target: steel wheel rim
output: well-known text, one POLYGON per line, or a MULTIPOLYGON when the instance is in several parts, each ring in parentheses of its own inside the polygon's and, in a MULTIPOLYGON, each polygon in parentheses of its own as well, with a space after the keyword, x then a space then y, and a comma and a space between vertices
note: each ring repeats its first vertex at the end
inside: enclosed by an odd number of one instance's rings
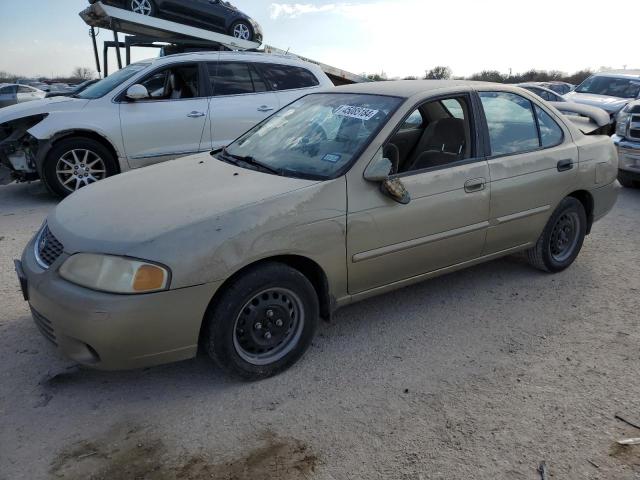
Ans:
POLYGON ((251 365, 264 366, 279 361, 291 352, 299 342, 304 326, 305 321, 303 304, 299 296, 291 290, 280 288, 270 288, 255 295, 243 306, 234 323, 233 334, 234 347, 239 356, 251 365))
POLYGON ((93 151, 85 149, 75 149, 67 152, 60 157, 56 165, 56 175, 59 182, 64 188, 70 192, 76 191, 92 183, 94 183, 105 178, 107 173, 105 164, 101 157, 93 151))
POLYGON ((551 257, 556 261, 562 263, 571 257, 578 243, 579 235, 580 220, 578 214, 574 212, 566 212, 561 215, 556 222, 552 231, 549 247, 551 257))
POLYGON ((138 13, 147 16, 151 14, 152 9, 151 5, 150 0, 131 0, 131 9, 134 13, 138 13))
POLYGON ((248 27, 244 24, 240 23, 241 24, 236 25, 234 29, 234 37, 241 39, 248 40, 250 37, 250 31, 248 27))

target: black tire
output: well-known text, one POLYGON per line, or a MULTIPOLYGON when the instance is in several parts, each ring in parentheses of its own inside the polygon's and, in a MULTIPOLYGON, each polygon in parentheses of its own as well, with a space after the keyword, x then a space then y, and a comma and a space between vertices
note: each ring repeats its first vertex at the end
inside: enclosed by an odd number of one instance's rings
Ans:
POLYGON ((580 201, 572 197, 566 197, 560 204, 550 218, 535 246, 526 251, 527 259, 531 265, 545 272, 555 273, 565 270, 575 261, 582 247, 587 229, 587 217, 584 207, 580 201), (565 241, 565 237, 567 237, 566 228, 571 230, 570 238, 565 241), (567 222, 575 225, 572 229, 567 222), (564 250, 561 245, 567 246, 564 250))
POLYGON ((618 176, 618 180, 621 185, 626 188, 635 188, 636 185, 634 181, 626 174, 621 171, 620 171, 618 176))
MULTIPOLYGON (((116 160, 111 151, 98 141, 85 137, 70 137, 57 142, 47 155, 42 168, 42 180, 52 193, 61 197, 66 197, 78 189, 95 182, 114 175, 118 172, 116 160), (90 152, 88 156, 89 161, 88 165, 99 159, 103 163, 96 166, 94 173, 87 172, 91 177, 81 181, 74 173, 72 181, 65 186, 64 178, 68 178, 65 173, 61 177, 57 172, 57 167, 63 158, 70 159, 73 164, 73 151, 90 152), (98 171, 105 173, 96 173, 98 171)), ((76 156, 82 161, 85 154, 76 156)), ((69 166, 70 171, 74 168, 69 166)))
POLYGON ((317 293, 309 280, 300 272, 284 264, 274 262, 259 265, 249 270, 227 287, 206 315, 204 329, 204 345, 209 355, 217 364, 230 373, 247 380, 257 380, 267 378, 286 370, 301 358, 311 344, 319 321, 319 305, 317 293), (279 339, 281 343, 274 347, 256 342, 271 342, 275 344, 279 339), (250 353, 249 347, 265 348, 265 352, 255 351, 250 353), (298 309, 297 320, 294 327, 295 315, 293 311, 295 304, 298 309), (283 315, 285 326, 279 317, 283 315), (264 340, 268 332, 270 340, 264 340))
POLYGON ((146 16, 151 16, 155 17, 157 14, 157 8, 153 0, 127 0, 126 3, 128 10, 133 11, 131 12, 142 14, 146 16))
POLYGON ((238 38, 242 38, 237 36, 236 29, 239 26, 243 26, 249 31, 248 38, 243 39, 249 41, 254 41, 254 36, 255 34, 252 25, 248 22, 244 20, 238 20, 233 23, 229 30, 229 35, 238 38))

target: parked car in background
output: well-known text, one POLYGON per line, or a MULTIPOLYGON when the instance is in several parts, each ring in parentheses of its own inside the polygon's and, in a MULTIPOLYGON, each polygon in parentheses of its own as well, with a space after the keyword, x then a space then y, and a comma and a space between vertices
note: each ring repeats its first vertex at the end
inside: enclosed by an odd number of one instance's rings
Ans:
POLYGON ((539 82, 539 85, 543 87, 553 91, 558 94, 564 95, 575 89, 575 85, 566 82, 556 81, 551 81, 549 82, 539 82))
POLYGON ((19 79, 14 83, 21 85, 25 85, 30 86, 36 88, 45 92, 48 92, 50 88, 49 84, 43 82, 38 80, 30 79, 19 79))
POLYGON ((53 98, 26 105, 9 107, 0 111, 0 164, 4 165, 6 182, 8 168, 13 179, 28 180, 39 178, 57 195, 65 196, 84 186, 118 173, 182 156, 225 146, 282 107, 310 92, 334 86, 320 67, 291 56, 235 52, 210 52, 168 56, 133 64, 92 85, 74 96, 53 98))
POLYGON ((524 83, 516 85, 527 90, 535 94, 541 98, 547 101, 556 102, 563 102, 567 101, 562 95, 556 92, 545 87, 538 83, 524 83))
POLYGON ((598 107, 607 111, 614 121, 616 116, 628 103, 640 98, 640 70, 618 70, 598 73, 588 78, 573 91, 564 96, 569 101, 598 107))
POLYGON ((640 186, 640 100, 629 103, 618 115, 616 134, 613 139, 618 149, 619 157, 619 180, 622 185, 626 187, 635 187, 640 186))
POLYGON ((405 81, 356 84, 305 95, 218 152, 200 154, 99 183, 68 198, 53 211, 16 264, 24 295, 42 334, 76 362, 100 369, 136 368, 192 358, 200 345, 223 367, 244 379, 259 379, 279 373, 298 361, 310 346, 320 317, 329 319, 337 308, 439 275, 521 251, 534 267, 553 273, 565 270, 575 261, 592 224, 613 209, 617 196, 617 154, 609 136, 585 136, 547 103, 521 89, 495 84, 458 81, 405 81))
POLYGON ((0 84, 0 108, 45 98, 46 93, 33 87, 25 85, 13 84, 0 84))
MULTIPOLYGON (((263 33, 259 24, 247 15, 241 12, 230 3, 222 0, 183 0, 179 1, 171 0, 101 0, 106 4, 126 9, 142 15, 158 17, 192 26, 206 29, 233 36, 233 37, 249 41, 262 42, 263 33)), ((100 0, 88 0, 92 4, 100 0)))
POLYGON ((50 86, 48 93, 67 93, 71 91, 73 89, 68 84, 64 83, 51 83, 50 86))
POLYGON ((101 79, 95 79, 93 80, 88 80, 77 85, 72 87, 70 86, 67 90, 63 91, 51 91, 47 93, 47 98, 55 97, 60 96, 72 96, 78 94, 83 91, 87 88, 97 82, 101 79))

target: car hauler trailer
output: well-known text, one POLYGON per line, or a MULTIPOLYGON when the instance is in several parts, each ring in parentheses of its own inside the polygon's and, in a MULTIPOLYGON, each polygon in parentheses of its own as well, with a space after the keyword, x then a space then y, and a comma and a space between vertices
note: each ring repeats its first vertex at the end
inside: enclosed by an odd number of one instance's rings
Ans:
POLYGON ((90 28, 98 74, 108 75, 108 54, 110 47, 115 49, 119 69, 123 66, 120 49, 124 48, 126 53, 125 61, 128 66, 131 60, 131 47, 160 48, 162 55, 197 51, 228 50, 261 52, 268 54, 291 55, 319 66, 336 85, 365 82, 366 79, 358 75, 267 45, 260 51, 260 43, 240 39, 227 35, 155 17, 147 16, 98 2, 79 13, 81 17, 90 28), (103 61, 101 65, 97 41, 96 28, 113 30, 114 41, 103 41, 103 61), (124 41, 120 41, 119 34, 125 34, 124 41))

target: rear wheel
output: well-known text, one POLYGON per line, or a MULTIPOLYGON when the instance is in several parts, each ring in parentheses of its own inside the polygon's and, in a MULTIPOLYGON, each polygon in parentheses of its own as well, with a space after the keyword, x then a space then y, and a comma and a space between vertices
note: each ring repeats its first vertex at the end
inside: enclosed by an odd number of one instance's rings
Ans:
POLYGON ((117 173, 116 160, 111 152, 101 143, 93 139, 82 137, 72 137, 56 143, 47 156, 43 166, 43 181, 54 194, 64 197, 80 189, 117 173))
POLYGON ((131 11, 135 13, 141 14, 147 16, 155 16, 156 12, 156 8, 153 0, 128 0, 128 6, 131 11))
POLYGON ((553 273, 559 272, 569 267, 576 259, 582 247, 586 235, 587 219, 585 209, 580 201, 572 197, 567 197, 562 201, 549 220, 535 246, 526 252, 529 263, 540 270, 553 273))
POLYGON ((243 40, 252 41, 254 36, 253 29, 249 23, 245 21, 241 20, 242 21, 235 21, 230 30, 230 34, 234 37, 243 40))
POLYGON ((221 366, 233 374, 249 380, 255 380, 272 376, 290 367, 306 352, 315 334, 319 317, 318 299, 314 287, 302 273, 283 264, 274 262, 253 268, 239 278, 224 291, 206 320, 204 343, 210 356, 221 366))

